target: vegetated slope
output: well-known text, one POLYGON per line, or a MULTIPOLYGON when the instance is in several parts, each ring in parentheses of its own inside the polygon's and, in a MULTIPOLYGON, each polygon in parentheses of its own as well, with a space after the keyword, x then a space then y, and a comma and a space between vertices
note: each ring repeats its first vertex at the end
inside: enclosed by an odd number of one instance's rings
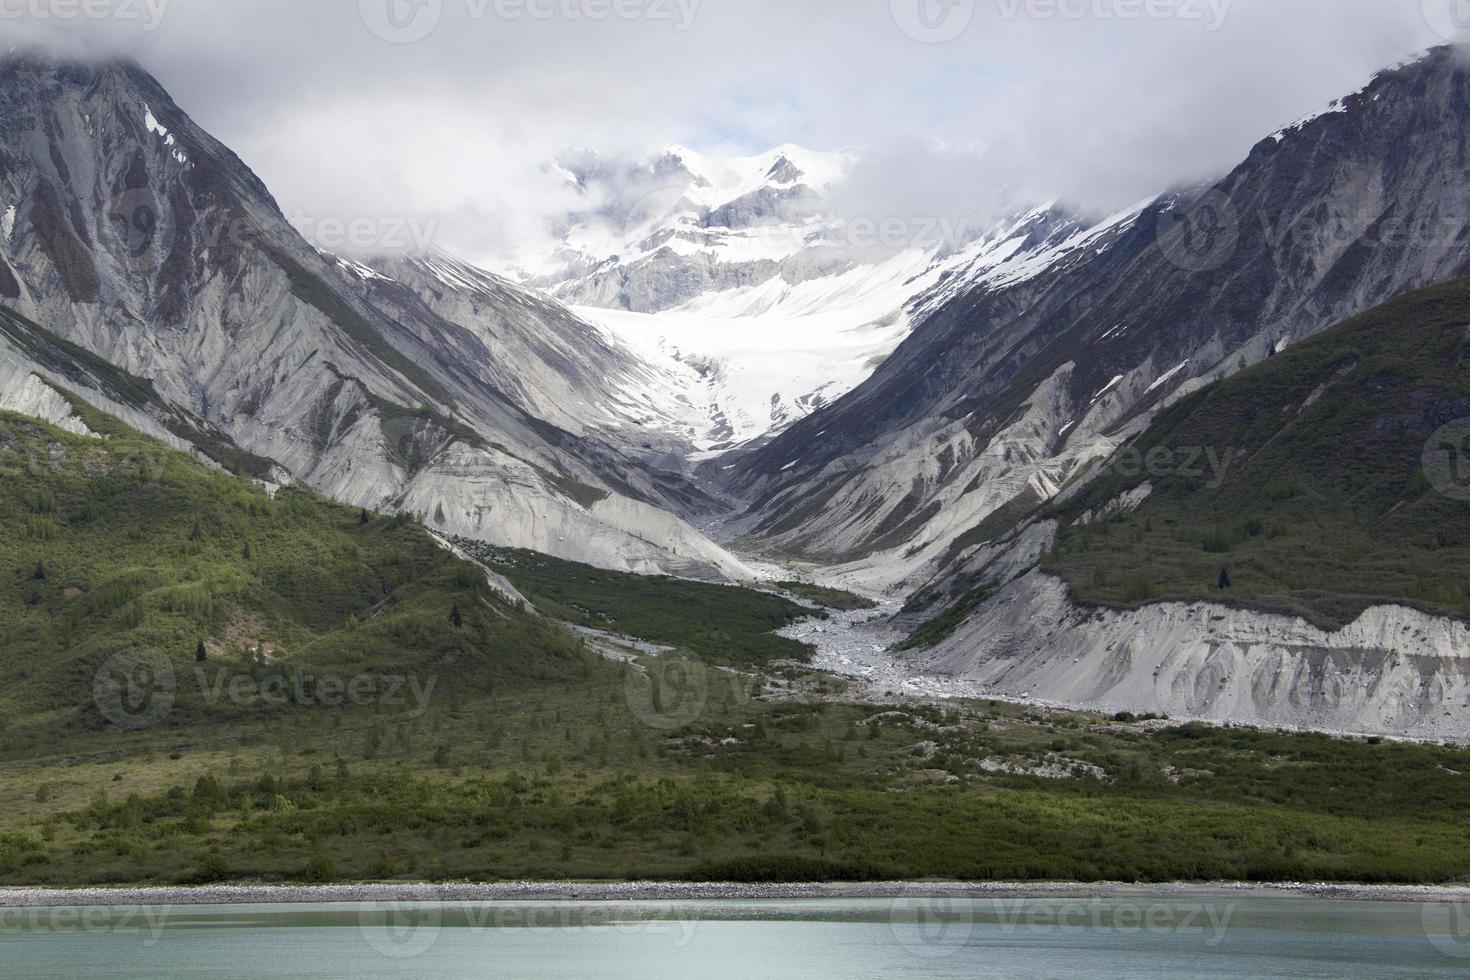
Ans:
MULTIPOLYGON (((30 419, 0 414, 0 712, 0 882, 15 885, 367 880, 824 879, 1349 880, 1431 882, 1466 874, 1467 753, 1463 749, 1156 724, 968 701, 939 707, 858 704, 833 677, 746 661, 739 672, 691 666, 680 653, 639 655, 637 667, 589 660, 580 641, 493 592, 481 567, 454 559, 407 519, 369 517, 298 490, 266 488, 216 472, 81 405, 78 416, 105 439, 73 435, 30 419), (195 667, 257 690, 282 677, 374 674, 441 681, 426 702, 324 706, 206 701, 188 678, 195 667), (97 718, 92 681, 105 656, 143 648, 160 652, 179 676, 178 703, 152 727, 123 731, 97 718), (659 678, 697 696, 659 702, 659 678), (199 636, 207 639, 205 665, 193 663, 199 636), (241 654, 266 643, 266 663, 241 654)), ((607 626, 697 638, 710 616, 727 634, 772 626, 793 613, 785 599, 602 572, 515 553, 499 563, 529 586, 566 587, 564 606, 607 626)), ((732 660, 743 649, 722 636, 712 650, 732 660)))
POLYGON ((100 668, 114 656, 146 655, 148 663, 172 665, 179 675, 178 704, 163 723, 198 723, 244 710, 227 696, 210 705, 193 679, 195 666, 259 682, 293 672, 349 678, 361 674, 429 677, 449 673, 463 690, 488 690, 494 683, 580 676, 588 656, 577 639, 497 594, 481 569, 442 550, 426 530, 405 518, 377 517, 326 501, 308 490, 284 487, 276 491, 215 471, 92 410, 80 409, 87 426, 106 438, 77 436, 32 419, 0 413, 0 709, 9 725, 9 745, 25 744, 29 728, 49 734, 104 726, 92 687, 100 668), (196 664, 199 643, 205 644, 206 663, 196 664))
POLYGON ((751 700, 752 677, 711 672, 700 716, 678 731, 654 726, 630 705, 630 691, 649 701, 650 677, 605 665, 585 679, 481 696, 436 697, 427 712, 355 710, 327 719, 305 713, 210 726, 100 735, 35 752, 0 770, 0 881, 7 885, 297 881, 752 880, 1195 880, 1445 882, 1470 873, 1465 816, 1470 807, 1470 753, 1462 748, 1148 723, 984 703, 885 707, 791 692, 814 681, 804 674, 757 682, 771 695, 751 700))
POLYGON ((1403 292, 1465 274, 1470 264, 1466 126, 1470 118, 1470 75, 1459 52, 1446 48, 1382 73, 1331 110, 1263 139, 1231 174, 1211 188, 1170 195, 1076 234, 1018 266, 1007 262, 959 272, 936 290, 927 318, 865 385, 791 428, 720 477, 728 490, 754 502, 747 521, 755 544, 775 551, 864 561, 860 572, 877 585, 930 574, 956 538, 1017 497, 1048 498, 1087 465, 1110 454, 1170 399, 1403 292))
POLYGON ((1126 606, 1160 598, 1209 598, 1304 616, 1327 629, 1345 626, 1374 604, 1405 603, 1440 614, 1470 615, 1470 488, 1447 480, 1464 463, 1464 438, 1433 447, 1430 439, 1447 424, 1470 419, 1470 279, 1405 295, 1167 408, 1078 496, 1042 512, 1063 527, 1056 549, 1042 567, 1066 578, 1078 599, 1126 606), (1149 494, 1137 509, 1107 513, 1112 501, 1149 494))
POLYGON ((531 552, 500 549, 459 538, 455 544, 506 578, 543 613, 576 625, 685 649, 712 663, 741 666, 766 665, 778 659, 806 661, 811 649, 798 641, 775 635, 776 631, 809 617, 825 618, 826 612, 809 609, 779 595, 745 588, 612 572, 531 552))

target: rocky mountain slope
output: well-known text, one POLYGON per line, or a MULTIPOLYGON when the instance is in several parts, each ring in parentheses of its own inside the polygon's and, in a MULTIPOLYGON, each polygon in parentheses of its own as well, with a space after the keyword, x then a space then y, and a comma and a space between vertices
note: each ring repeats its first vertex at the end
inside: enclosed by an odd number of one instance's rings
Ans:
POLYGON ((1451 49, 1439 49, 1407 65, 1381 72, 1369 85, 1318 115, 1265 138, 1235 171, 1212 187, 1171 194, 1088 227, 1024 239, 1018 248, 955 272, 921 301, 922 320, 891 358, 849 396, 799 422, 756 452, 709 467, 708 476, 751 503, 740 529, 754 546, 846 565, 847 580, 887 588, 918 587, 960 552, 984 542, 1140 431, 1161 406, 1400 292, 1461 274, 1470 262, 1470 159, 1462 136, 1470 115, 1470 72, 1451 49))
POLYGON ((161 402, 217 428, 242 448, 336 499, 381 510, 413 512, 441 530, 624 569, 744 578, 750 570, 685 523, 714 505, 680 475, 656 463, 682 436, 656 403, 629 403, 624 390, 647 391, 649 366, 575 316, 510 284, 476 276, 440 257, 379 271, 318 253, 288 224, 265 187, 236 156, 195 125, 146 72, 125 63, 83 67, 11 55, 0 68, 0 300, 21 315, 110 364, 149 381, 161 402))
POLYGON ((994 561, 996 550, 981 548, 911 608, 928 606, 938 614, 920 636, 937 642, 910 662, 919 671, 956 676, 994 691, 1116 711, 1159 712, 1180 717, 1463 740, 1470 734, 1470 490, 1465 471, 1470 395, 1470 279, 1407 294, 1176 403, 1074 495, 1036 510, 1000 548, 1046 553, 1037 569, 994 561))

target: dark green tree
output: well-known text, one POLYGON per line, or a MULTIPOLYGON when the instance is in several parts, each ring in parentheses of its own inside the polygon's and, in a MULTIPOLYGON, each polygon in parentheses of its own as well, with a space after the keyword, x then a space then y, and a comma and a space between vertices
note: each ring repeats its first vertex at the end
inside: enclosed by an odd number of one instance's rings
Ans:
POLYGON ((205 663, 208 659, 208 652, 204 641, 201 639, 198 643, 196 650, 196 663, 205 663))
POLYGON ((1227 567, 1222 567, 1218 582, 1218 588, 1221 590, 1227 590, 1232 588, 1232 581, 1227 567))

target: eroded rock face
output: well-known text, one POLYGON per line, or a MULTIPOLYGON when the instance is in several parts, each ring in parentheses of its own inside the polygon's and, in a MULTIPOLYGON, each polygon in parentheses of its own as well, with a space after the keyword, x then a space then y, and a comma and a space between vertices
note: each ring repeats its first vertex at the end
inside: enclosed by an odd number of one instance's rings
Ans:
POLYGON ((1195 719, 1354 733, 1465 741, 1470 738, 1470 625, 1394 605, 1371 608, 1342 630, 1324 631, 1297 617, 1269 615, 1207 603, 1161 603, 1130 611, 1086 609, 1073 604, 1063 581, 1034 571, 1008 585, 949 640, 909 661, 915 671, 952 675, 1004 695, 1111 712, 1160 713, 1177 720, 1195 719))
POLYGON ((1163 405, 1211 380, 1405 291, 1465 273, 1470 267, 1470 152, 1462 137, 1470 118, 1470 72, 1455 53, 1441 48, 1414 64, 1384 72, 1330 112, 1264 139, 1232 174, 1212 188, 1167 196, 1090 226, 1039 213, 1028 235, 1008 238, 1003 252, 981 242, 972 264, 948 277, 923 302, 924 313, 913 333, 865 384, 709 478, 751 504, 742 527, 755 547, 892 568, 887 586, 910 580, 919 564, 943 554, 951 540, 1027 489, 1057 491, 1090 459, 1109 452, 1163 405))
POLYGON ((0 250, 6 270, 0 289, 12 310, 151 384, 164 402, 215 425, 244 450, 278 463, 298 478, 337 498, 387 511, 413 510, 431 524, 443 512, 447 531, 463 529, 449 514, 477 514, 477 534, 498 544, 529 547, 614 568, 690 570, 717 577, 744 577, 749 570, 675 515, 697 516, 714 505, 681 476, 646 462, 680 445, 656 407, 623 405, 625 388, 644 387, 646 365, 555 304, 439 256, 417 265, 406 260, 385 272, 318 253, 289 225, 262 183, 231 152, 196 126, 150 76, 130 64, 64 65, 13 57, 0 64, 0 250))

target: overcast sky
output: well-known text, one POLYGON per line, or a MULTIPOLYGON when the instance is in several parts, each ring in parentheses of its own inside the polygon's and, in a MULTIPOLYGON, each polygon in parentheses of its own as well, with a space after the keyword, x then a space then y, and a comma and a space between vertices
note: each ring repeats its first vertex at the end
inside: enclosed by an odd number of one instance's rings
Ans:
POLYGON ((1365 83, 1374 70, 1453 36, 1452 6, 1465 0, 0 0, 0 32, 81 53, 133 55, 160 79, 194 118, 239 152, 269 184, 288 215, 436 219, 440 243, 483 259, 497 246, 538 233, 546 217, 571 203, 540 165, 568 143, 628 154, 679 142, 704 151, 758 151, 788 141, 819 149, 861 148, 869 160, 858 184, 875 216, 968 214, 1006 184, 1017 198, 1060 197, 1097 209, 1126 204, 1168 186, 1228 171, 1260 137, 1365 83), (74 17, 80 3, 112 15, 74 17))

